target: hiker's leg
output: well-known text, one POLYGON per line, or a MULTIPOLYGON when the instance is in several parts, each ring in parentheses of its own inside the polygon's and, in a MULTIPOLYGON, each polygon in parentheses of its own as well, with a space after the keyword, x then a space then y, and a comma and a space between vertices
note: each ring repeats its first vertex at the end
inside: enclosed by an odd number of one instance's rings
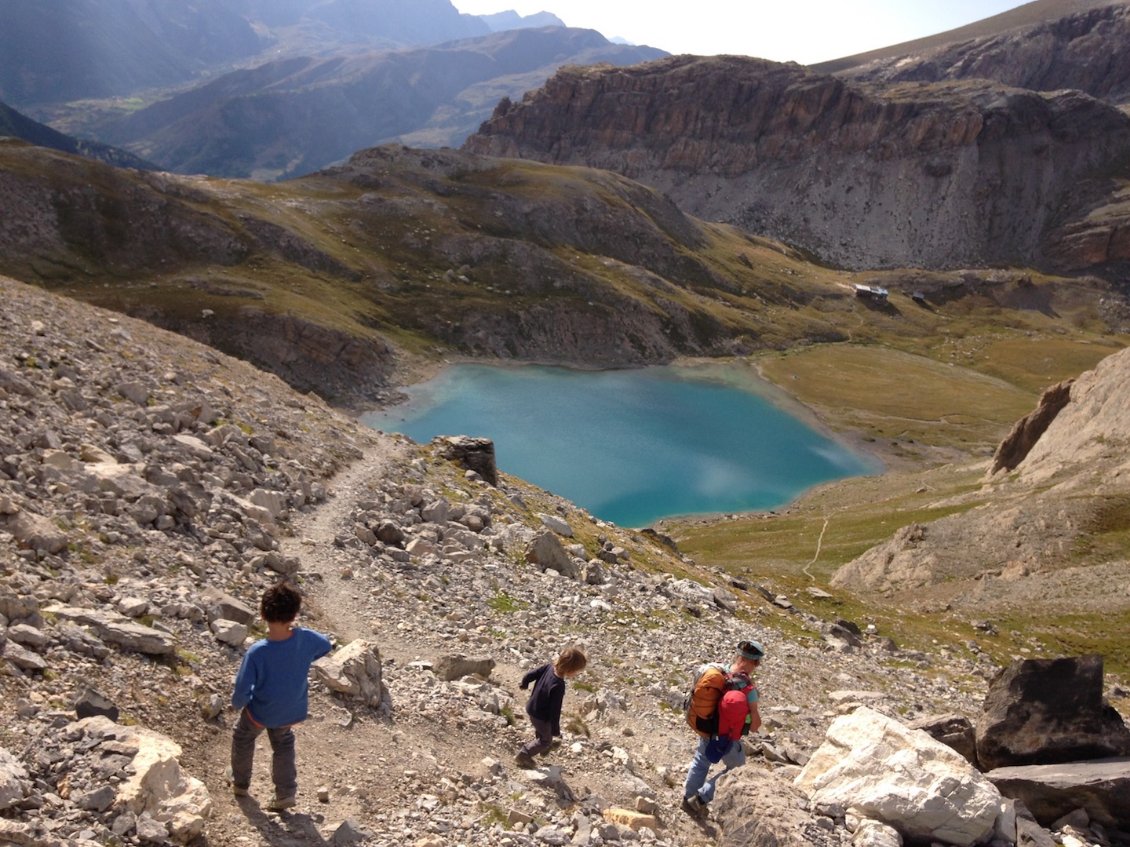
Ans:
POLYGON ((739 740, 733 743, 721 760, 724 765, 726 770, 731 770, 743 766, 746 762, 746 757, 742 742, 739 740))
POLYGON ((550 722, 531 717, 530 720, 536 735, 535 739, 522 747, 521 752, 526 755, 531 756, 542 754, 550 749, 553 739, 552 730, 552 726, 550 722))
POLYGON ((293 730, 289 727, 268 730, 268 736, 273 750, 272 765, 272 777, 275 788, 275 794, 277 798, 286 798, 296 796, 297 788, 295 737, 293 730))
POLYGON ((725 767, 710 780, 705 781, 699 793, 700 798, 707 803, 713 800, 717 783, 723 777, 731 771, 745 764, 746 758, 742 744, 739 740, 732 745, 721 760, 725 767))
POLYGON ((231 772, 233 785, 242 788, 248 788, 251 781, 255 744, 262 728, 255 725, 247 718, 246 710, 242 710, 233 730, 231 754, 231 772))
MULTIPOLYGON (((699 792, 705 782, 711 763, 706 755, 707 739, 701 738, 698 744, 687 775, 684 787, 684 797, 688 798, 699 792)), ((703 801, 707 799, 702 796, 703 801)))

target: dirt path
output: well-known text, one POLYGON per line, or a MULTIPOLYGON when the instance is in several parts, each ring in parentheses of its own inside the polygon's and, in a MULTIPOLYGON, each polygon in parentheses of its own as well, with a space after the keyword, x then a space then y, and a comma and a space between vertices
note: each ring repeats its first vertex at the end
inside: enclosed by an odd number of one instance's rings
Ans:
MULTIPOLYGON (((259 742, 250 797, 236 801, 224 779, 230 748, 230 711, 207 747, 204 777, 216 806, 207 828, 210 845, 293 847, 328 844, 340 823, 351 818, 377 835, 369 844, 410 844, 431 833, 460 833, 455 843, 466 843, 468 827, 477 820, 497 823, 518 796, 537 795, 537 774, 523 773, 512 761, 513 754, 531 732, 522 712, 525 694, 516 688, 522 672, 516 664, 497 663, 490 676, 498 696, 509 697, 515 724, 487 723, 466 714, 466 702, 412 663, 466 650, 454 646, 442 614, 400 613, 388 596, 413 584, 411 574, 387 574, 374 569, 334 542, 339 534, 351 531, 350 518, 355 506, 378 497, 383 475, 400 473, 409 455, 407 446, 384 440, 330 481, 328 500, 294 521, 294 533, 280 545, 282 554, 298 558, 307 602, 300 620, 345 642, 360 638, 375 641, 382 656, 382 676, 394 702, 391 716, 312 689, 310 718, 298 730, 299 805, 283 816, 264 811, 271 796, 270 753, 265 736, 259 742)), ((607 795, 612 746, 591 740, 577 746, 568 735, 550 757, 554 770, 578 796, 607 795)), ((711 843, 711 834, 675 813, 681 791, 660 785, 658 798, 665 809, 665 838, 679 844, 711 843)), ((654 732, 642 738, 650 758, 665 760, 679 774, 689 750, 688 739, 654 732)), ((571 694, 567 712, 585 695, 578 689, 571 694)))
MULTIPOLYGON (((264 809, 273 793, 269 776, 270 751, 265 736, 259 740, 250 799, 235 800, 223 778, 230 753, 230 733, 220 731, 208 749, 208 787, 216 804, 207 829, 210 845, 265 845, 293 847, 330 844, 334 830, 344 819, 354 819, 380 836, 375 843, 409 843, 427 831, 420 829, 418 800, 447 776, 482 768, 483 757, 509 758, 493 739, 461 734, 456 745, 444 733, 458 730, 457 724, 441 729, 434 721, 408 707, 395 708, 391 719, 370 709, 349 710, 344 702, 311 690, 311 717, 297 731, 300 792, 298 808, 279 816, 264 809)), ((380 645, 386 683, 395 693, 405 687, 397 684, 405 674, 421 674, 408 666, 411 661, 436 655, 436 645, 398 633, 395 620, 374 620, 365 604, 366 593, 374 589, 346 552, 334 545, 335 536, 348 529, 350 511, 374 491, 377 481, 404 455, 388 442, 374 447, 329 482, 330 498, 294 522, 294 534, 279 545, 282 553, 299 559, 307 600, 302 618, 309 626, 333 633, 342 643, 364 637, 380 645)), ((516 676, 517 669, 498 669, 507 676, 516 676)))

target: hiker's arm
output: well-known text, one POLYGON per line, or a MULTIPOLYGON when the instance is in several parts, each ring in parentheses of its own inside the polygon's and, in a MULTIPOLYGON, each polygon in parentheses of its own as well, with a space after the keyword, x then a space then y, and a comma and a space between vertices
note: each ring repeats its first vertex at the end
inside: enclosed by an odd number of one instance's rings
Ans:
POLYGON ((560 721, 563 705, 563 700, 565 692, 565 686, 562 684, 553 689, 550 693, 550 703, 551 717, 550 721, 553 737, 560 737, 561 733, 560 726, 560 721))
POLYGON ((237 675, 233 688, 231 704, 234 709, 240 710, 247 706, 250 701, 257 679, 256 669, 253 663, 245 655, 237 675))
POLYGON ((754 702, 749 704, 750 725, 749 726, 750 732, 757 732, 762 723, 757 702, 754 702))

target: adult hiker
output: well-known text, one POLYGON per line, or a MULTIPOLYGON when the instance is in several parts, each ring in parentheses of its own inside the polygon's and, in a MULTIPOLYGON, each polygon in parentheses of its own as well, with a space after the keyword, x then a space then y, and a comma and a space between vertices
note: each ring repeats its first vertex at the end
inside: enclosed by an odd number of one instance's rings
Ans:
POLYGON ((739 643, 728 673, 722 664, 709 664, 701 667, 688 701, 687 720, 700 738, 685 781, 682 809, 694 817, 706 816, 708 804, 713 800, 717 782, 720 777, 745 763, 746 758, 740 736, 759 730, 761 723, 758 707, 759 693, 751 677, 766 654, 762 645, 755 640, 744 640, 739 643), (711 779, 707 779, 711 766, 720 761, 725 767, 711 779))

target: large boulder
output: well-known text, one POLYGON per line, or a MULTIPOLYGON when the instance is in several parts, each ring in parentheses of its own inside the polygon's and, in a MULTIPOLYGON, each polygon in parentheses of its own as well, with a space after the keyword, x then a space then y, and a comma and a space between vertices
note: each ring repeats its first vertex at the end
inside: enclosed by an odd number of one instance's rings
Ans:
POLYGON ((209 621, 223 619, 237 622, 246 625, 251 625, 257 619, 257 612, 252 608, 237 598, 213 586, 205 586, 201 592, 201 603, 204 607, 209 621))
POLYGON ((73 726, 75 734, 84 738, 87 749, 99 746, 130 757, 129 766, 123 770, 127 776, 118 786, 112 803, 115 808, 128 810, 137 816, 148 815, 175 843, 186 844, 202 836, 205 822, 212 812, 212 801, 204 784, 181 769, 179 760, 182 750, 172 739, 148 729, 117 724, 102 716, 94 716, 76 722, 73 726))
POLYGON ((1117 711, 1102 700, 1103 662, 1101 655, 1078 657, 1018 660, 1001 670, 992 681, 975 728, 977 758, 983 770, 990 770, 1002 767, 1059 763, 1130 755, 1130 731, 1117 711))
POLYGON ((378 706, 390 699, 382 680, 382 667, 379 649, 374 643, 359 638, 333 653, 318 660, 312 667, 314 678, 336 692, 361 699, 370 706, 378 706))
POLYGON ((438 678, 447 681, 453 681, 472 674, 485 678, 489 677, 495 665, 495 661, 488 657, 468 658, 461 654, 448 654, 436 659, 433 665, 433 670, 438 678))
POLYGON ((537 566, 542 570, 552 570, 564 576, 575 579, 579 577, 581 568, 571 555, 565 549, 555 534, 549 531, 541 531, 526 548, 525 557, 527 561, 537 566))
POLYGON ((44 609, 45 613, 53 615, 58 619, 91 627, 103 641, 116 645, 123 650, 153 655, 170 655, 174 653, 177 645, 176 639, 172 635, 153 628, 136 623, 120 614, 70 606, 56 605, 44 609))
POLYGON ((1021 800, 1039 823, 1048 826, 1075 809, 1084 809, 1091 820, 1108 827, 1125 828, 1130 825, 1130 757, 1060 764, 1007 767, 990 771, 985 775, 1005 796, 1021 800))
POLYGON ((826 738, 795 779, 796 786, 807 793, 816 808, 843 808, 859 817, 877 820, 893 828, 908 840, 963 845, 979 843, 993 834, 1004 805, 1000 792, 959 754, 922 731, 912 729, 865 706, 838 718, 829 727, 826 738))
POLYGON ((29 794, 32 784, 26 769, 11 753, 4 748, 0 748, 0 810, 6 810, 18 804, 29 794))
POLYGON ((761 769, 751 764, 726 776, 719 789, 717 798, 710 806, 722 832, 719 842, 720 847, 806 847, 826 843, 826 834, 820 831, 815 818, 804 810, 804 797, 798 789, 773 772, 761 769))
POLYGON ((42 550, 49 554, 55 554, 65 549, 68 543, 67 534, 47 518, 24 510, 21 510, 13 514, 0 518, 0 528, 11 534, 20 547, 37 551, 42 550))
POLYGON ((494 487, 498 481, 494 442, 488 438, 461 435, 457 436, 439 436, 431 440, 437 453, 443 458, 457 463, 467 469, 475 472, 484 480, 494 487))

